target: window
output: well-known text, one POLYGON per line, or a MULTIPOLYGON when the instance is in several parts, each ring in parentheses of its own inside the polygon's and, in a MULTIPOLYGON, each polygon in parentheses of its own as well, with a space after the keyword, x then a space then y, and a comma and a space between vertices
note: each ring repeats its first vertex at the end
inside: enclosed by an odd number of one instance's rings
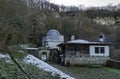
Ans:
POLYGON ((96 54, 100 54, 105 53, 105 48, 103 47, 95 47, 95 52, 96 54))
POLYGON ((99 47, 95 47, 95 53, 99 53, 99 47))
POLYGON ((105 53, 105 51, 104 47, 100 47, 100 51, 101 53, 105 53))

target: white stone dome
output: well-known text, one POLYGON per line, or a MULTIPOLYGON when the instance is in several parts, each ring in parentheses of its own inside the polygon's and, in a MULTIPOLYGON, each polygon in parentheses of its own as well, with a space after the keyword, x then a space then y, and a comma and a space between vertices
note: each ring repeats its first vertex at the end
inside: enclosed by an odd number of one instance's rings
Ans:
POLYGON ((58 31, 54 29, 51 29, 53 30, 49 30, 47 33, 47 36, 51 36, 56 37, 60 36, 60 35, 59 31, 58 31))
POLYGON ((61 39, 60 40, 61 34, 59 33, 60 32, 54 29, 51 30, 50 29, 47 33, 47 40, 52 41, 60 41, 61 39))

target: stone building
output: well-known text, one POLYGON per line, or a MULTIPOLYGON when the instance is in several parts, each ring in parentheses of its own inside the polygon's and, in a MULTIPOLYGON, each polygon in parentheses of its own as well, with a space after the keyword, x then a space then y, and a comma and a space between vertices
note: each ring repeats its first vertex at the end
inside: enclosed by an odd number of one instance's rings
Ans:
POLYGON ((62 54, 63 55, 61 59, 62 59, 61 61, 63 64, 64 62, 66 66, 68 63, 71 64, 104 64, 107 62, 105 61, 109 59, 109 55, 110 51, 109 50, 109 46, 110 44, 102 42, 92 42, 85 40, 79 39, 77 40, 73 40, 66 42, 68 43, 63 43, 58 45, 60 50, 62 54))
POLYGON ((50 30, 49 30, 46 35, 46 36, 42 38, 42 46, 45 47, 49 47, 51 49, 58 49, 57 45, 63 43, 64 43, 64 36, 60 34, 60 32, 54 29, 50 30))

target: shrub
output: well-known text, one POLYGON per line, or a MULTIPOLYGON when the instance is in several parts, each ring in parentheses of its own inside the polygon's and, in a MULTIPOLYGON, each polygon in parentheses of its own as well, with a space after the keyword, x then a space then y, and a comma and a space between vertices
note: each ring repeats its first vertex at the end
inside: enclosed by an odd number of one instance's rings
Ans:
POLYGON ((110 56, 112 59, 119 60, 120 62, 120 49, 118 49, 114 50, 113 52, 111 52, 110 56))

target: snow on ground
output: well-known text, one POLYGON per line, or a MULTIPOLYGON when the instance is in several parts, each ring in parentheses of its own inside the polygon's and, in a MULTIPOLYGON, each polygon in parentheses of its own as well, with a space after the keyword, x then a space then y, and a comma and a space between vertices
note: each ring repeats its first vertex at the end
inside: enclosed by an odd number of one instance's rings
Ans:
POLYGON ((37 67, 46 71, 51 72, 52 72, 52 75, 59 74, 61 78, 72 79, 76 79, 72 77, 71 77, 68 75, 59 70, 48 64, 43 61, 42 61, 39 59, 31 55, 28 55, 24 60, 25 63, 32 64, 36 65, 37 67))
POLYGON ((11 62, 10 56, 7 54, 3 55, 5 54, 0 54, 0 58, 5 58, 6 63, 7 62, 11 62))
POLYGON ((0 58, 10 58, 8 54, 4 55, 5 54, 0 54, 0 58))
POLYGON ((101 42, 91 42, 86 40, 78 39, 76 40, 69 41, 66 43, 71 43, 84 44, 101 44, 101 42))

